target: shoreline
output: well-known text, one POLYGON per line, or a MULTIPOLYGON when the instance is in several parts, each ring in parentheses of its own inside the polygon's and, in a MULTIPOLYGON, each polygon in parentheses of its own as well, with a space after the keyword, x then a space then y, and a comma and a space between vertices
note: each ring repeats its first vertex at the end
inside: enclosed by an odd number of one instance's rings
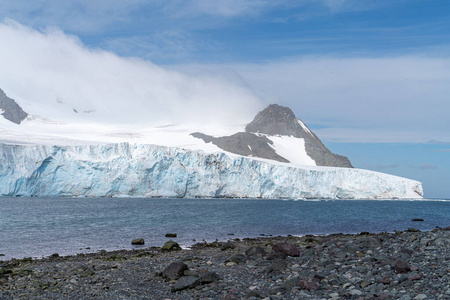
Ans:
MULTIPOLYGON (((228 234, 226 238, 194 239, 189 242, 183 242, 178 240, 179 237, 169 238, 171 237, 165 237, 163 241, 158 245, 152 245, 148 246, 142 245, 132 245, 130 242, 129 246, 117 246, 109 248, 98 248, 94 249, 89 246, 85 248, 79 248, 73 251, 67 250, 68 254, 64 254, 58 251, 48 252, 48 254, 38 255, 24 255, 20 257, 9 257, 3 253, 0 253, 0 265, 5 262, 16 260, 31 259, 34 261, 44 260, 56 254, 62 258, 87 255, 95 255, 99 253, 110 253, 126 251, 139 251, 147 249, 160 249, 164 243, 170 240, 176 242, 182 249, 188 251, 197 245, 217 243, 223 243, 231 241, 266 239, 285 238, 302 238, 310 236, 321 237, 325 237, 338 235, 347 236, 356 236, 361 234, 361 231, 357 232, 343 232, 321 233, 288 234, 269 234, 247 235, 245 236, 232 233, 228 234)), ((370 235, 389 234, 393 234, 400 231, 394 229, 393 231, 371 232, 362 231, 365 233, 369 233, 370 235)), ((419 232, 430 232, 441 227, 436 226, 432 229, 419 229, 419 232)), ((409 229, 403 229, 402 231, 406 231, 409 229)))
POLYGON ((2 299, 15 299, 21 297, 37 299, 50 298, 80 299, 84 298, 97 299, 246 299, 450 299, 450 227, 421 232, 413 230, 377 233, 341 234, 294 236, 282 236, 246 238, 240 240, 231 238, 228 242, 197 243, 189 249, 166 251, 159 247, 126 250, 104 251, 60 257, 56 255, 38 259, 16 259, 0 261, 0 295, 2 299), (171 275, 165 270, 175 262, 184 264, 183 270, 171 275))

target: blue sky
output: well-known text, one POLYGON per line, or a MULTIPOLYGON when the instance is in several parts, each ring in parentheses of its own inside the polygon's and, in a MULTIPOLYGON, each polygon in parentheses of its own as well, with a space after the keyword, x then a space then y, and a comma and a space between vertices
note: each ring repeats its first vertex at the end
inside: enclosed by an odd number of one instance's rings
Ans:
POLYGON ((100 50, 114 53, 122 57, 135 57, 146 60, 162 68, 192 74, 209 75, 244 86, 266 104, 277 103, 291 107, 299 118, 311 127, 331 150, 349 157, 355 166, 412 178, 424 182, 425 197, 450 197, 450 124, 448 116, 450 109, 450 2, 445 0, 428 1, 408 0, 300 0, 296 1, 250 0, 192 0, 188 1, 98 0, 59 1, 55 0, 12 1, 0 0, 0 19, 7 23, 11 20, 42 32, 61 30, 66 35, 73 35, 83 47, 96 51, 100 50))

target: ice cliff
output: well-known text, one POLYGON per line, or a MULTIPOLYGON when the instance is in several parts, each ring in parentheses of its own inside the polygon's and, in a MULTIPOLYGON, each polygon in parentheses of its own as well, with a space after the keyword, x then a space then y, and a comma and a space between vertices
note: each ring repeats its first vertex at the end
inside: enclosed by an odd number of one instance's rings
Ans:
POLYGON ((14 145, 0 144, 0 196, 42 196, 133 197, 235 197, 262 198, 327 198, 332 199, 421 198, 423 194, 420 182, 372 171, 348 168, 320 167, 303 167, 253 158, 216 153, 208 154, 203 152, 162 146, 121 143, 117 144, 74 146, 14 145))

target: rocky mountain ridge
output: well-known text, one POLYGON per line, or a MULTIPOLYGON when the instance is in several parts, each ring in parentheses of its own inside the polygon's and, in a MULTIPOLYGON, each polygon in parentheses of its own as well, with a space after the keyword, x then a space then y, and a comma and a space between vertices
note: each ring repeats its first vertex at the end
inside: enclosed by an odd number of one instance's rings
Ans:
POLYGON ((234 134, 230 136, 216 137, 211 136, 198 132, 192 134, 192 136, 202 139, 205 143, 212 143, 223 150, 240 155, 270 159, 282 162, 290 162, 289 159, 278 154, 273 147, 274 142, 268 137, 273 136, 288 136, 304 140, 304 145, 307 155, 319 166, 343 167, 352 168, 353 166, 347 157, 332 153, 308 127, 299 119, 298 119, 290 108, 282 106, 276 104, 272 104, 257 114, 253 120, 246 126, 245 131, 234 134))
POLYGON ((19 124, 25 119, 28 115, 15 101, 7 96, 1 88, 0 91, 0 107, 1 115, 6 119, 14 123, 19 124))

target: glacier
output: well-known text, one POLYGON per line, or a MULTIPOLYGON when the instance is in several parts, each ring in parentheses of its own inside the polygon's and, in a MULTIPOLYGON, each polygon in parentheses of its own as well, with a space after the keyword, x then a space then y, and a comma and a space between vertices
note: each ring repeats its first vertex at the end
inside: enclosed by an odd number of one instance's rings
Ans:
POLYGON ((200 151, 172 147, 142 144, 118 143, 116 144, 52 146, 32 144, 26 145, 0 144, 0 196, 55 197, 181 197, 192 198, 196 197, 213 198, 218 197, 280 199, 309 199, 313 198, 332 199, 419 199, 424 197, 421 182, 368 170, 347 168, 302 166, 234 155, 226 153, 207 153, 200 151))

